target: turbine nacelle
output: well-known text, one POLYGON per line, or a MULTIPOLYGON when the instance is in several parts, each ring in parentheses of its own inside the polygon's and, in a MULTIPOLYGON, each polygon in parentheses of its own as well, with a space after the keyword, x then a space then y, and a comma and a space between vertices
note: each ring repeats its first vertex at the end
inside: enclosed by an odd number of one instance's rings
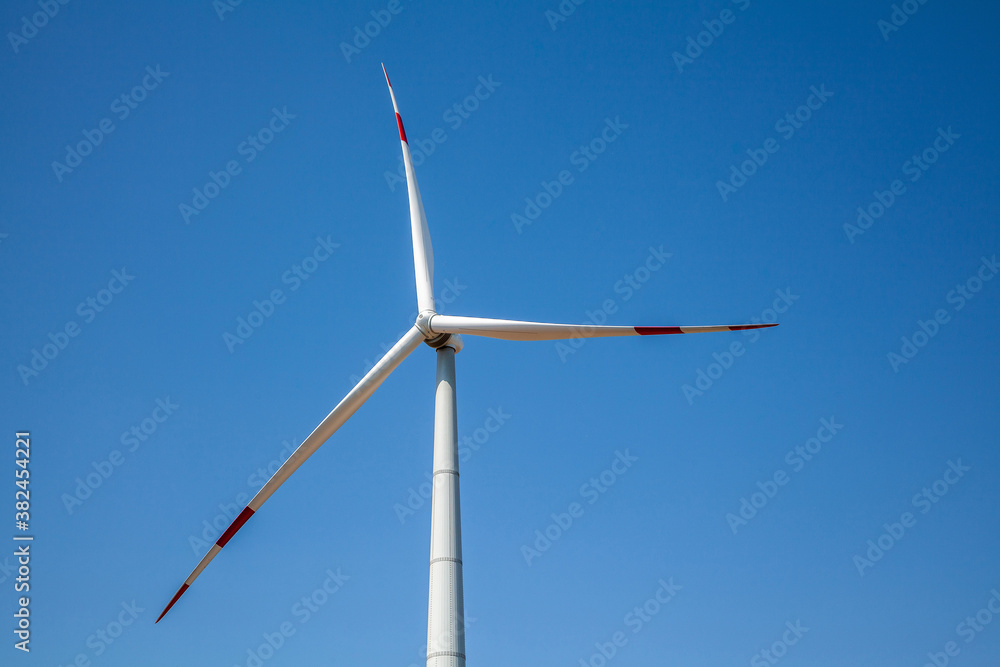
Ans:
POLYGON ((418 315, 414 325, 424 336, 424 343, 432 348, 437 349, 443 347, 452 347, 457 354, 463 348, 464 343, 460 335, 447 332, 442 332, 434 331, 430 324, 432 318, 438 314, 432 310, 425 310, 418 315))

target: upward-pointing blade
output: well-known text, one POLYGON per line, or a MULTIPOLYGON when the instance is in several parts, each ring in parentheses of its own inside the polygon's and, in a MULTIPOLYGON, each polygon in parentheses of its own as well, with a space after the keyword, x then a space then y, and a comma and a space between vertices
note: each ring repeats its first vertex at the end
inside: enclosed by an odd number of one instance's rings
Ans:
POLYGON ((682 334, 745 330, 777 326, 777 324, 755 324, 688 326, 605 326, 581 324, 559 324, 530 322, 483 318, 440 315, 430 317, 429 326, 432 332, 438 334, 449 333, 489 337, 506 340, 550 340, 647 335, 682 334))
POLYGON ((413 162, 395 96, 383 63, 383 68, 395 113, 400 137, 407 184, 410 213, 416 287, 419 312, 434 311, 433 276, 434 266, 433 251, 426 218, 415 174, 413 162))
POLYGON ((423 340, 424 336, 416 327, 412 327, 338 404, 311 434, 307 437, 274 474, 206 554, 175 594, 156 620, 157 624, 233 536, 261 506, 298 468, 311 455, 341 426, 345 423, 364 402, 370 397, 386 378, 423 340))

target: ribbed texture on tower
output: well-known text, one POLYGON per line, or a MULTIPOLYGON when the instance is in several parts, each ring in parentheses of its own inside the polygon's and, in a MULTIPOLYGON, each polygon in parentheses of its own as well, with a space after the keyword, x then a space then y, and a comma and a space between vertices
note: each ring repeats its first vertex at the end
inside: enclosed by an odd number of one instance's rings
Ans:
POLYGON ((427 649, 427 667, 465 667, 465 640, 461 532, 455 386, 455 350, 444 346, 437 351, 437 382, 435 403, 434 456, 433 478, 427 649))

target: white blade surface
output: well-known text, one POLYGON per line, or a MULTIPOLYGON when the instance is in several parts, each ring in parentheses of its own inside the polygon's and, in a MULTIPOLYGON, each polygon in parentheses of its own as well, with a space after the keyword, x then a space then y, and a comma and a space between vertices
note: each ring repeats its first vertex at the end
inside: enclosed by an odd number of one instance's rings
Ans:
POLYGON ((385 75, 396 117, 401 142, 407 185, 410 213, 416 287, 419 312, 435 310, 433 287, 433 274, 434 268, 433 251, 426 218, 415 174, 415 170, 403 125, 394 93, 386 71, 383 65, 385 75))
POLYGON ((433 333, 454 333, 488 337, 506 340, 518 340, 522 341, 648 335, 699 333, 727 331, 737 331, 777 326, 777 324, 755 324, 688 326, 609 326, 541 323, 484 318, 438 315, 430 318, 429 325, 433 333))
POLYGON ((161 619, 232 537, 261 506, 329 437, 333 435, 375 391, 388 376, 424 339, 423 335, 416 327, 412 327, 337 405, 280 467, 205 555, 162 612, 156 622, 161 619))

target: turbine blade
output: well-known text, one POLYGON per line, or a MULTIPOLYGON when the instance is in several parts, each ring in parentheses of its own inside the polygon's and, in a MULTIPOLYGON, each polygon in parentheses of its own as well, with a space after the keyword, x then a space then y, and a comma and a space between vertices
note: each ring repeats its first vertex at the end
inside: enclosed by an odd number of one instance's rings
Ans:
POLYGON ((416 178, 414 165, 396 100, 388 75, 383 64, 383 68, 395 113, 400 137, 408 191, 417 297, 419 312, 435 311, 433 284, 434 258, 429 231, 421 197, 416 178))
POLYGON ((233 536, 261 506, 335 431, 339 429, 375 391, 385 379, 424 339, 423 334, 414 326, 390 349, 299 446, 274 474, 237 517, 202 559, 157 618, 157 624, 233 536))
POLYGON ((646 335, 701 333, 725 331, 737 331, 778 326, 770 323, 762 324, 719 325, 695 326, 616 326, 542 323, 458 316, 435 315, 430 318, 429 326, 434 334, 450 333, 488 337, 506 340, 549 340, 646 335))

